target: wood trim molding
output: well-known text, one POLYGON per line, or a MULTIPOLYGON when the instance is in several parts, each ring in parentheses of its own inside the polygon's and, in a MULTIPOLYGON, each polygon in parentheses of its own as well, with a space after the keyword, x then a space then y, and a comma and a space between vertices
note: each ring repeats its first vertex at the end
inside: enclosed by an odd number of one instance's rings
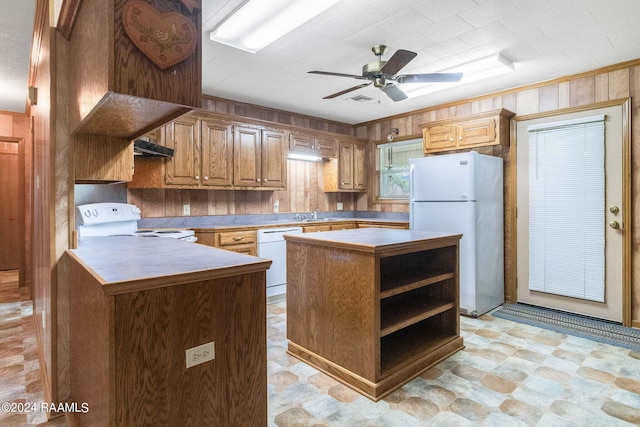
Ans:
POLYGON ((60 33, 65 39, 69 39, 81 5, 82 0, 63 0, 59 18, 57 24, 57 28, 60 33))
POLYGON ((35 86, 39 57, 43 35, 42 33, 46 23, 49 10, 47 0, 37 0, 34 22, 34 27, 32 39, 30 59, 30 64, 28 82, 29 86, 35 86))
POLYGON ((466 98, 461 100, 448 103, 435 105, 421 109, 382 118, 362 123, 354 124, 354 128, 364 127, 405 117, 417 115, 438 109, 442 109, 470 103, 491 97, 498 97, 550 85, 569 81, 590 76, 607 73, 640 65, 640 58, 599 68, 590 71, 539 82, 512 88, 497 92, 489 93, 471 98, 466 98))

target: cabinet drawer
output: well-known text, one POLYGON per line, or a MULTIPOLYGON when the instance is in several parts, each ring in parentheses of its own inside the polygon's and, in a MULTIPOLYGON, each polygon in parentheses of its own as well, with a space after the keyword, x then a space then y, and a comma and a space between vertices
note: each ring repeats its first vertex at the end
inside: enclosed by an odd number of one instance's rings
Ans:
POLYGON ((356 227, 354 223, 346 223, 344 224, 337 224, 333 225, 333 224, 330 226, 332 231, 334 230, 338 230, 355 229, 356 227))
POLYGON ((312 226, 305 226, 303 227, 303 231, 304 233, 311 232, 315 232, 328 231, 332 230, 330 225, 314 225, 312 226))
POLYGON ((223 249, 247 255, 256 256, 257 252, 255 244, 235 244, 237 245, 233 245, 221 246, 220 249, 223 249))
POLYGON ((256 230, 248 230, 246 231, 222 232, 217 234, 216 243, 218 247, 222 247, 231 245, 250 244, 255 244, 256 240, 256 230))

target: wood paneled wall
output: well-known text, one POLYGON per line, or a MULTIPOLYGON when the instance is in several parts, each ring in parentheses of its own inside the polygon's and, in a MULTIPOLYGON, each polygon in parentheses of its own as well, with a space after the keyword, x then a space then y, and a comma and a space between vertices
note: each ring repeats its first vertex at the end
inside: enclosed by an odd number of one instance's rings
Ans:
POLYGON ((135 204, 141 209, 143 217, 171 217, 182 216, 182 206, 189 203, 191 216, 222 215, 267 214, 273 213, 275 200, 279 202, 279 213, 310 212, 316 210, 320 212, 336 211, 337 202, 343 202, 343 210, 350 211, 356 209, 353 193, 326 193, 322 192, 323 167, 321 163, 287 160, 287 189, 278 191, 249 191, 203 190, 155 189, 128 189, 128 202, 135 204))
POLYGON ((276 123, 342 134, 353 136, 354 129, 352 125, 308 116, 239 102, 205 95, 203 95, 203 109, 229 115, 269 121, 276 123))
MULTIPOLYGON (((640 183, 640 115, 638 111, 640 94, 640 59, 577 75, 452 103, 366 123, 356 126, 356 136, 374 141, 383 141, 392 127, 400 129, 398 138, 421 135, 421 125, 429 122, 504 108, 513 112, 518 116, 552 112, 570 108, 587 108, 598 103, 632 97, 631 127, 632 131, 632 168, 631 185, 634 190, 640 183)), ((511 149, 498 147, 479 150, 485 154, 501 156, 505 161, 505 241, 506 297, 508 301, 515 301, 515 264, 513 244, 515 240, 515 180, 511 181, 511 149)), ((635 189, 631 202, 632 260, 631 316, 634 327, 640 327, 640 286, 637 282, 640 272, 640 199, 635 189)), ((371 197, 359 196, 356 205, 358 210, 405 212, 408 205, 375 203, 371 197)))

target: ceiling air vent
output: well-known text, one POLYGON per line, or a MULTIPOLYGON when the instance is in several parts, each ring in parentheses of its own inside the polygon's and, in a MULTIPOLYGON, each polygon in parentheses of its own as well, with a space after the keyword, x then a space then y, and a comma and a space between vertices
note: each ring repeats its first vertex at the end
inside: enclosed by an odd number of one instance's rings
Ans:
POLYGON ((356 96, 348 99, 358 102, 366 102, 371 101, 374 99, 372 98, 367 96, 361 95, 357 95, 359 96, 356 96))

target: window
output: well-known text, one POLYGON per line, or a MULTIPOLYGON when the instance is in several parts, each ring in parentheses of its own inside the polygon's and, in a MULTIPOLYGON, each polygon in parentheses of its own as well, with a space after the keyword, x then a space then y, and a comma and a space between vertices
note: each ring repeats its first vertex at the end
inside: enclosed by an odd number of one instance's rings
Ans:
POLYGON ((423 148, 422 139, 413 139, 411 140, 379 144, 377 148, 377 159, 376 170, 378 181, 378 199, 398 200, 408 199, 409 193, 409 159, 419 157, 423 157, 423 148))

